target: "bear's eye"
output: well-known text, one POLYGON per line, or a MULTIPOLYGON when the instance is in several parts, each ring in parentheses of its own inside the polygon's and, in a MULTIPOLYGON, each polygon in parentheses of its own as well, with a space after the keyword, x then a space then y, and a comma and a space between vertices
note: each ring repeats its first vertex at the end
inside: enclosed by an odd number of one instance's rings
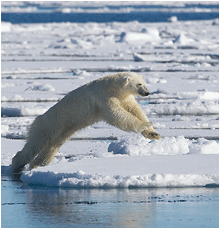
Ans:
POLYGON ((140 84, 139 82, 138 86, 142 86, 141 82, 140 84))

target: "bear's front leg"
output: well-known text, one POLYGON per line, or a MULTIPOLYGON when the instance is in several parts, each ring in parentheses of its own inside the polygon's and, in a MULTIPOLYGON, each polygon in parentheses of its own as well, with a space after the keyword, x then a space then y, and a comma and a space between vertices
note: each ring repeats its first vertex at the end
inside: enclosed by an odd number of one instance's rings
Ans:
POLYGON ((102 119, 106 121, 108 123, 125 131, 130 132, 140 133, 146 129, 150 128, 152 125, 152 123, 146 121, 144 122, 125 110, 125 109, 120 106, 120 103, 117 103, 117 99, 116 101, 113 100, 109 106, 108 105, 104 111, 103 109, 103 115, 102 119))
POLYGON ((148 119, 142 110, 140 106, 136 101, 134 97, 129 97, 129 100, 127 100, 125 105, 125 109, 140 120, 148 124, 141 133, 144 137, 152 140, 153 139, 157 139, 157 140, 161 139, 161 136, 156 132, 152 126, 153 125, 148 119))

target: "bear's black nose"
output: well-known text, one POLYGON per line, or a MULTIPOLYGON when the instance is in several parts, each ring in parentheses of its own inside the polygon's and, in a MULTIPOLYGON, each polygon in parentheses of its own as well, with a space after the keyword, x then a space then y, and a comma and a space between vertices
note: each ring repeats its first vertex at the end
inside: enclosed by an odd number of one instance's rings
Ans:
POLYGON ((145 96, 147 96, 151 94, 149 92, 145 92, 145 96))

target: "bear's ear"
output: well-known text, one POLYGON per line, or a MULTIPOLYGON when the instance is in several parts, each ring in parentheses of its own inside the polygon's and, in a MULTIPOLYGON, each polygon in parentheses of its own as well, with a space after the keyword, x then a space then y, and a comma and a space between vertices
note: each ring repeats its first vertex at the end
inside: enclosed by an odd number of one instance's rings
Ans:
POLYGON ((127 77, 129 76, 123 78, 123 86, 126 86, 129 82, 131 79, 131 77, 127 77))

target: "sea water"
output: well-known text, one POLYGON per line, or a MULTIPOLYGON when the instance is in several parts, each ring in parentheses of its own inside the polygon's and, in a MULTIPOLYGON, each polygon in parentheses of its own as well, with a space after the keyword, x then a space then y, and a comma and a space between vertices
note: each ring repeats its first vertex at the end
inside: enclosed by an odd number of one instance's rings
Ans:
POLYGON ((12 181, 10 177, 2 176, 1 199, 1 226, 4 228, 38 228, 42 227, 46 228, 53 227, 112 227, 137 227, 156 228, 160 227, 179 228, 198 228, 205 227, 212 228, 219 227, 219 189, 215 187, 211 188, 166 188, 118 189, 64 189, 45 186, 28 186, 22 183, 12 181))

